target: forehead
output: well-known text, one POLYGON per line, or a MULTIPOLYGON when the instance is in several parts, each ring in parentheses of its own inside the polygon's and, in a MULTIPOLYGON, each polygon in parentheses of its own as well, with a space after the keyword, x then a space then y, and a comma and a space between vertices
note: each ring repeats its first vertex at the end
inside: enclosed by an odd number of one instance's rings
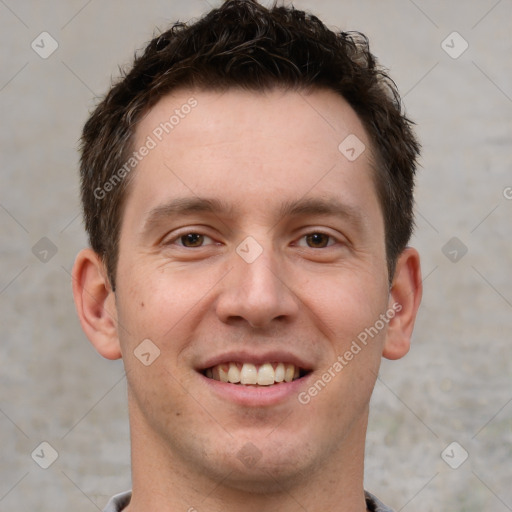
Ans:
POLYGON ((231 88, 221 92, 204 90, 177 90, 161 98, 138 124, 135 135, 137 143, 143 143, 145 137, 151 136, 158 145, 183 142, 202 144, 200 142, 223 143, 242 141, 255 143, 263 140, 268 148, 271 139, 280 144, 306 142, 307 147, 295 148, 297 151, 318 148, 321 141, 326 145, 330 143, 332 152, 337 155, 340 139, 350 134, 357 135, 363 142, 368 143, 367 135, 358 116, 342 96, 329 89, 297 90, 272 89, 267 91, 254 91, 231 88))
POLYGON ((135 150, 150 147, 138 164, 129 194, 141 213, 180 195, 218 197, 241 209, 266 201, 278 203, 289 203, 307 195, 332 195, 334 191, 350 207, 353 202, 374 201, 375 196, 369 139, 358 116, 342 97, 330 90, 316 90, 309 92, 274 90, 265 93, 232 89, 222 92, 198 90, 179 90, 162 98, 139 123, 135 135, 135 150))

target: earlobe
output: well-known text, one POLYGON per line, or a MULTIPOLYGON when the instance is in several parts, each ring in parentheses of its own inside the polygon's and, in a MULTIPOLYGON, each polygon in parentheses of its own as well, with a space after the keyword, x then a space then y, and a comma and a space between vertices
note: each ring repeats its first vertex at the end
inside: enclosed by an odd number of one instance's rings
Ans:
POLYGON ((389 359, 399 359, 409 352, 411 337, 417 313, 422 298, 422 284, 419 253, 413 248, 406 248, 399 257, 396 265, 395 274, 391 288, 389 302, 389 308, 395 313, 388 326, 383 352, 383 356, 389 359))
POLYGON ((115 296, 111 289, 103 262, 99 255, 91 249, 84 249, 77 255, 72 274, 72 285, 75 304, 83 331, 96 349, 102 356, 108 359, 119 359, 121 355, 117 326, 117 315, 115 307, 115 296))

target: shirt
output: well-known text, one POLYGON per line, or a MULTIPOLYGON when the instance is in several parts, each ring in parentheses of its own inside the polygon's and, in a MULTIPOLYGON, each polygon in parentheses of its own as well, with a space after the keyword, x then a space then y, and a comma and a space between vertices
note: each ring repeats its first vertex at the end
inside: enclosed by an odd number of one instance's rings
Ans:
MULTIPOLYGON (((106 507, 103 512, 121 512, 129 504, 131 497, 131 490, 123 493, 116 495, 111 499, 106 507)), ((365 495, 367 507, 370 512, 393 512, 393 510, 388 507, 381 502, 373 495, 365 490, 365 495)))

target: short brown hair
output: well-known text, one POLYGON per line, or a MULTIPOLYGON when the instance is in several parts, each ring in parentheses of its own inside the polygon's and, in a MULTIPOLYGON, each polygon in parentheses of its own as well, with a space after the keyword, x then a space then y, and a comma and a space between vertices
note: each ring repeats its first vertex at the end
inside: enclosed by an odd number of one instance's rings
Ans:
POLYGON ((267 9, 253 0, 227 0, 220 8, 212 10, 193 24, 178 23, 151 41, 140 55, 136 56, 131 70, 123 75, 96 108, 84 126, 81 149, 81 193, 86 227, 91 247, 104 259, 111 284, 114 290, 120 228, 124 203, 131 174, 120 172, 133 150, 133 138, 138 121, 159 99, 176 88, 190 87, 209 90, 224 90, 232 88, 260 91, 280 87, 302 90, 328 88, 340 94, 359 116, 371 140, 376 161, 375 183, 385 223, 387 261, 390 279, 393 274, 397 258, 409 241, 413 227, 413 188, 419 145, 411 129, 411 122, 403 113, 397 88, 370 52, 367 38, 359 32, 332 32, 317 17, 292 7, 273 6, 267 9))

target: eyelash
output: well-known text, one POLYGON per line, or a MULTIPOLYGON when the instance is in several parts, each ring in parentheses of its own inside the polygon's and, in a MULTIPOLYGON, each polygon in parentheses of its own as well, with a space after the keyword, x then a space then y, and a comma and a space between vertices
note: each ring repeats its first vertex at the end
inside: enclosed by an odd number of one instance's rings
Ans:
MULTIPOLYGON (((189 249, 201 248, 206 246, 215 245, 220 245, 220 243, 216 242, 213 238, 198 231, 190 231, 178 234, 171 240, 165 243, 165 245, 176 245, 182 248, 189 249), (201 245, 189 247, 183 244, 183 239, 189 235, 196 235, 205 239, 209 239, 212 243, 206 243, 208 244, 201 243, 201 245)), ((325 249, 341 242, 330 234, 319 230, 317 231, 312 231, 304 234, 295 241, 293 242, 293 246, 312 249, 325 249), (311 247, 307 245, 301 245, 299 242, 315 235, 320 235, 328 238, 327 244, 322 247, 311 247)))
MULTIPOLYGON (((183 241, 183 239, 189 235, 196 235, 200 237, 203 237, 203 239, 208 239, 215 243, 213 239, 207 235, 205 235, 199 232, 191 231, 186 233, 178 235, 178 236, 174 238, 171 242, 172 244, 176 244, 181 247, 186 248, 190 248, 203 247, 206 245, 202 244, 199 246, 188 247, 182 243, 177 243, 183 241)), ((212 245, 210 242, 209 244, 205 244, 208 245, 212 245)))
MULTIPOLYGON (((301 241, 310 237, 317 235, 321 235, 328 238, 327 245, 323 247, 311 247, 308 245, 306 245, 306 248, 313 249, 324 249, 328 247, 332 247, 334 245, 340 242, 334 236, 328 233, 321 231, 312 231, 301 236, 297 241, 301 241)), ((301 247, 305 247, 300 245, 296 242, 293 244, 301 247)))

